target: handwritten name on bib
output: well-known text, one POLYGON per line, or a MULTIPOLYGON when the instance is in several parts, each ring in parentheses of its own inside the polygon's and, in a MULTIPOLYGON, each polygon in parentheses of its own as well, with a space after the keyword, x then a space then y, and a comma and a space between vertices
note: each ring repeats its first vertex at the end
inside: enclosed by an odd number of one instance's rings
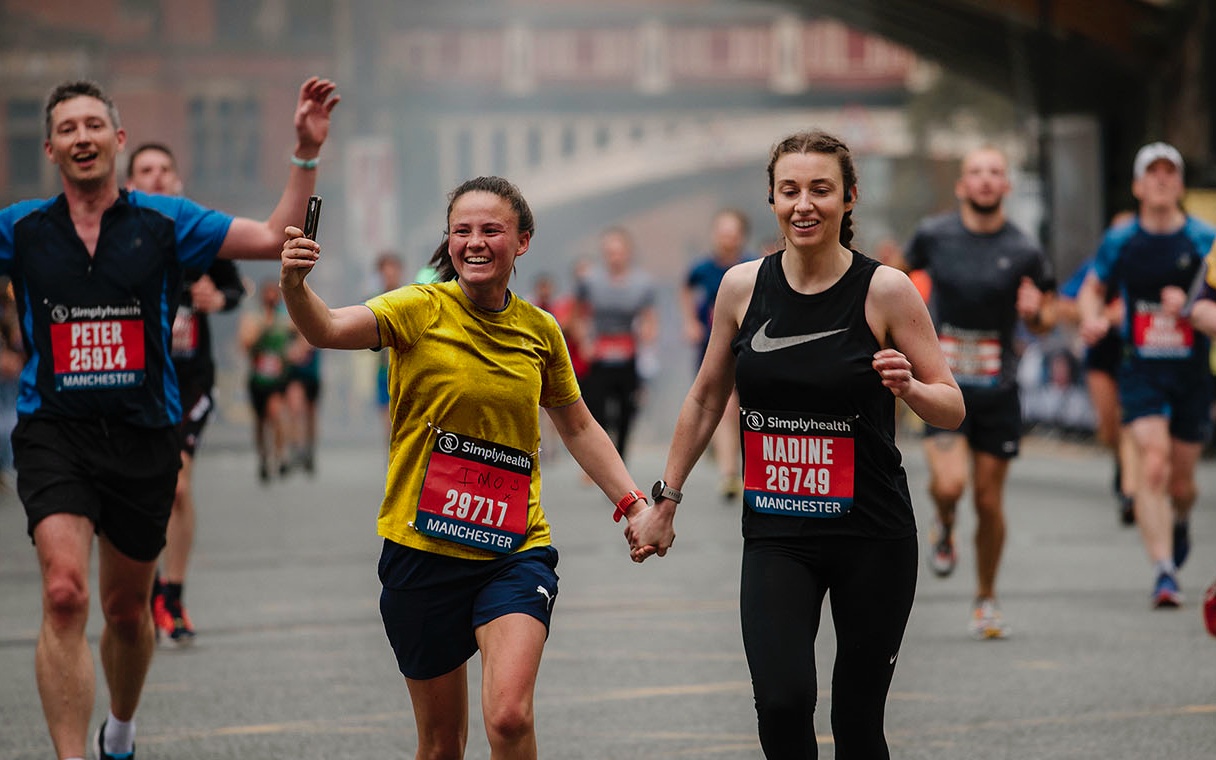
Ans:
POLYGON ((521 545, 526 535, 533 460, 526 452, 496 443, 447 431, 437 430, 422 489, 415 526, 422 534, 500 553, 511 553, 521 545))

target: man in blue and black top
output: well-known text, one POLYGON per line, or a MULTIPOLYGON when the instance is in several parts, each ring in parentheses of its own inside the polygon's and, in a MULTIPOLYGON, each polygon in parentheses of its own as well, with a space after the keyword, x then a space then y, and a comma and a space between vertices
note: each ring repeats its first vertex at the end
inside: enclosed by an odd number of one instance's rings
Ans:
POLYGON ((126 139, 113 102, 92 82, 67 82, 55 88, 47 100, 45 153, 59 171, 64 192, 53 199, 23 201, 0 211, 0 274, 11 275, 28 359, 20 379, 17 427, 12 435, 18 486, 42 573, 43 612, 36 653, 36 675, 44 712, 58 759, 83 759, 94 698, 94 668, 85 632, 89 606, 89 564, 93 534, 98 534, 99 594, 104 620, 101 636, 102 663, 110 689, 110 712, 94 740, 99 760, 134 756, 134 716, 155 643, 149 602, 156 559, 163 546, 180 464, 177 426, 182 414, 179 384, 171 362, 172 326, 186 269, 206 270, 215 258, 274 258, 279 254, 286 225, 300 225, 315 182, 316 157, 328 133, 335 85, 313 77, 302 85, 295 115, 297 143, 288 184, 273 214, 264 222, 232 217, 184 199, 119 190, 116 165, 126 139))
POLYGON ((1177 576, 1190 551, 1189 515, 1197 497, 1196 466, 1211 427, 1212 388, 1208 339, 1202 331, 1197 335, 1187 313, 1189 297, 1199 283, 1204 258, 1216 239, 1216 229, 1183 211, 1184 166, 1181 154, 1172 146, 1158 141, 1141 147, 1133 161, 1133 193, 1139 203, 1135 222, 1106 232, 1078 299, 1081 337, 1092 346, 1112 327, 1103 307, 1108 293, 1118 293, 1126 308, 1122 326, 1124 349, 1117 380, 1124 429, 1133 442, 1138 471, 1133 513, 1155 578, 1150 597, 1153 608, 1177 608, 1184 602, 1177 576))

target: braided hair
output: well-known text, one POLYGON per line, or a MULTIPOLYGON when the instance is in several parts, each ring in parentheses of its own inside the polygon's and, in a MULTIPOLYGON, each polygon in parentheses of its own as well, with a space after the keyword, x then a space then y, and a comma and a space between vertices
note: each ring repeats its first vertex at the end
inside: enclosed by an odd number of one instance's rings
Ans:
MULTIPOLYGON (((819 130, 813 130, 793 134, 780 141, 772 148, 767 169, 769 194, 771 199, 775 184, 775 165, 782 156, 789 154, 819 153, 836 156, 840 166, 846 201, 851 200, 852 189, 857 185, 857 176, 851 153, 846 145, 839 138, 819 130)), ((854 235, 851 218, 852 210, 844 212, 840 228, 839 243, 846 248, 850 248, 854 235)))

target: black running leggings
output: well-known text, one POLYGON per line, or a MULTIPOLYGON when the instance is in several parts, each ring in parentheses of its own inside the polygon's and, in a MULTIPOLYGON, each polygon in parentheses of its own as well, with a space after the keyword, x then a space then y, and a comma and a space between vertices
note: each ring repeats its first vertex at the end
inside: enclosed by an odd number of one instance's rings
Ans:
POLYGON ((640 384, 635 361, 622 363, 593 362, 582 384, 585 401, 593 417, 608 433, 623 460, 625 455, 633 420, 637 411, 637 400, 640 384))
POLYGON ((836 537, 814 538, 747 539, 743 554, 741 588, 742 633, 753 685, 761 746, 766 758, 785 760, 817 759, 818 755, 813 719, 817 690, 814 644, 819 627, 824 596, 829 593, 837 644, 831 691, 831 723, 837 760, 879 760, 890 758, 883 730, 885 702, 914 595, 917 569, 917 542, 915 536, 891 541, 836 537))

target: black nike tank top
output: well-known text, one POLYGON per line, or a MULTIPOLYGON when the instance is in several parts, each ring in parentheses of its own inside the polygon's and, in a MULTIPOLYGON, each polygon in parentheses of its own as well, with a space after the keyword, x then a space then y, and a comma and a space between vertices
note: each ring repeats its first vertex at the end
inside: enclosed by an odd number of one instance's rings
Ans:
POLYGON ((742 521, 744 538, 787 536, 852 536, 893 540, 915 534, 915 521, 901 454, 895 443, 895 399, 872 366, 872 356, 880 347, 865 318, 865 301, 877 262, 855 251, 847 273, 825 291, 811 295, 798 293, 788 284, 781 266, 785 250, 766 257, 760 264, 751 302, 732 346, 736 359, 736 382, 741 408, 741 430, 745 448, 745 502, 742 521), (844 470, 846 457, 852 469, 850 484, 844 470), (829 465, 820 468, 821 453, 829 465))

